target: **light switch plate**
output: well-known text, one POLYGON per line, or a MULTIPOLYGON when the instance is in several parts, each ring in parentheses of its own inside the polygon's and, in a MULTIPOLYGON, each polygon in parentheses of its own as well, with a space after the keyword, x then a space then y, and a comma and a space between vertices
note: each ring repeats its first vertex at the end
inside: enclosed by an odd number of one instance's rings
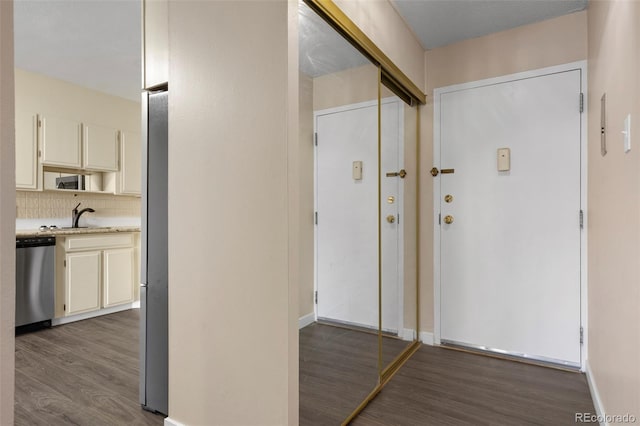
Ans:
POLYGON ((499 148, 497 151, 497 163, 499 172, 504 171, 510 171, 510 148, 499 148))
POLYGON ((361 161, 354 161, 352 167, 352 176, 354 180, 362 180, 362 166, 363 162, 361 161))
POLYGON ((623 135, 624 145, 624 152, 627 153, 631 150, 630 141, 631 132, 630 127, 630 122, 631 116, 632 115, 628 114, 624 121, 624 130, 622 131, 623 135))

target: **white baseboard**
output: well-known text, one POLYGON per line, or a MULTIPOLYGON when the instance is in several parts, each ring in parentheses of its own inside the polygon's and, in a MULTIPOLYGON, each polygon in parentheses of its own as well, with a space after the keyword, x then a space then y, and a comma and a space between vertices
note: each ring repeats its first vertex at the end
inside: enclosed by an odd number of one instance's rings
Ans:
POLYGON ((602 426, 610 426, 606 421, 606 415, 599 393, 593 374, 590 367, 588 358, 585 363, 586 367, 585 372, 592 399, 596 413, 599 419, 604 419, 600 424, 602 426))
POLYGON ((413 341, 415 337, 415 330, 411 329, 404 328, 399 335, 399 336, 402 340, 409 341, 413 341))
POLYGON ((184 424, 174 420, 169 417, 166 417, 164 420, 164 426, 186 426, 184 424))
POLYGON ((140 308, 140 300, 136 301, 132 303, 132 308, 136 309, 140 308))
POLYGON ((315 316, 313 312, 311 313, 303 316, 299 318, 299 329, 301 329, 315 322, 315 316))
POLYGON ((434 336, 432 332, 420 332, 419 339, 421 342, 427 345, 433 346, 434 344, 434 336))
MULTIPOLYGON (((52 326, 56 326, 73 322, 83 320, 100 316, 114 313, 134 308, 135 302, 116 306, 108 308, 101 309, 94 311, 78 314, 66 317, 58 318, 52 320, 52 326)), ((139 308, 139 302, 137 302, 138 306, 139 308)))

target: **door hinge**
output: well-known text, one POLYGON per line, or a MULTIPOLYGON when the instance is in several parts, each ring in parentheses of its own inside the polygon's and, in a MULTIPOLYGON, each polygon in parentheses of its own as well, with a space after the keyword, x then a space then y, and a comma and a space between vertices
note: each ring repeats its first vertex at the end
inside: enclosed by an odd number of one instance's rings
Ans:
POLYGON ((318 212, 316 212, 318 211, 314 212, 314 222, 316 226, 318 223, 318 212))
POLYGON ((314 145, 317 146, 318 144, 318 135, 316 131, 314 134, 314 145))
POLYGON ((397 223, 400 224, 400 214, 398 214, 397 217, 397 223))
POLYGON ((583 210, 580 210, 579 213, 579 224, 581 229, 585 228, 584 227, 584 214, 583 210))
POLYGON ((42 126, 42 122, 39 118, 37 121, 37 123, 39 128, 43 127, 42 126))
POLYGON ((582 344, 584 341, 584 331, 582 325, 580 328, 580 343, 582 344))
POLYGON ((39 158, 42 157, 41 150, 38 150, 38 156, 39 158))
POLYGON ((66 304, 63 304, 63 311, 66 311, 66 304))
POLYGON ((314 300, 316 305, 318 302, 318 291, 315 291, 314 300))
POLYGON ((438 224, 441 225, 441 215, 439 212, 438 219, 438 224))
POLYGON ((67 265, 67 263, 65 259, 63 262, 64 267, 68 266, 67 265))
POLYGON ((584 111, 584 95, 581 91, 579 99, 579 107, 580 113, 583 113, 584 111))

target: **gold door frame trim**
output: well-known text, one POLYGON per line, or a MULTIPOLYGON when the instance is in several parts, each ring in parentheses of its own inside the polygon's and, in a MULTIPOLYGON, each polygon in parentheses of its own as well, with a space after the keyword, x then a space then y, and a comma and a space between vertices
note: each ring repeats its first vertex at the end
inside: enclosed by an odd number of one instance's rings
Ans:
POLYGON ((331 0, 302 0, 313 10, 374 63, 382 68, 382 72, 385 77, 395 84, 396 88, 400 89, 421 104, 426 104, 426 96, 395 64, 337 5, 331 0))

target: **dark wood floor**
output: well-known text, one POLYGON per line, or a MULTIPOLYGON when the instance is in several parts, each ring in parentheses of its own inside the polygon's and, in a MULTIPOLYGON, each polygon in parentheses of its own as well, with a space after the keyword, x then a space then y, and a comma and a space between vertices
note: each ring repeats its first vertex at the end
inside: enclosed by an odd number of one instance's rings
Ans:
POLYGON ((40 425, 54 426, 59 425, 163 425, 163 417, 142 410, 138 402, 139 382, 138 346, 139 338, 139 310, 130 310, 118 313, 16 336, 15 425, 35 426, 40 425))
MULTIPOLYGON (((574 412, 595 412, 584 375, 423 345, 352 424, 357 426, 402 425, 574 425, 574 412)), ((138 310, 131 310, 16 337, 16 388, 15 425, 163 425, 163 417, 141 410, 138 401, 138 310)), ((375 386, 377 366, 377 335, 324 325, 313 324, 300 331, 300 425, 339 425, 375 386)), ((406 346, 406 342, 385 338, 384 359, 391 359, 406 346)))
MULTIPOLYGON (((339 425, 365 398, 377 385, 377 371, 378 339, 377 335, 333 326, 314 323, 300 330, 299 356, 300 360, 300 412, 300 425, 339 425)), ((392 360, 409 344, 404 341, 385 337, 383 345, 383 359, 392 360)))
POLYGON ((356 426, 401 425, 575 425, 575 413, 595 413, 585 376, 579 373, 567 372, 435 347, 423 345, 397 373, 382 391, 366 408, 352 424, 356 426))

